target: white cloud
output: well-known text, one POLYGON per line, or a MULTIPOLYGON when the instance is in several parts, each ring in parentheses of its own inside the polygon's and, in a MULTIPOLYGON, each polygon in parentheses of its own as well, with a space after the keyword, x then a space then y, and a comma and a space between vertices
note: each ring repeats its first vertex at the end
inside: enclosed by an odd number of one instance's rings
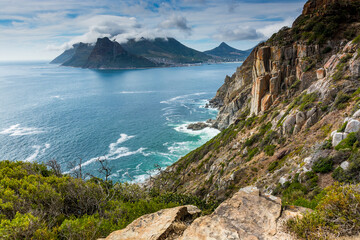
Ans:
POLYGON ((185 17, 178 15, 173 14, 171 17, 165 20, 159 24, 159 27, 167 29, 178 29, 185 32, 189 34, 191 32, 191 28, 188 25, 187 19, 185 17))
POLYGON ((225 28, 219 29, 219 33, 215 34, 214 37, 220 41, 232 41, 251 40, 255 40, 264 39, 264 34, 260 33, 255 29, 250 27, 238 26, 235 28, 231 29, 227 29, 225 28))
POLYGON ((258 40, 250 39, 262 39, 269 36, 285 25, 289 25, 294 18, 300 13, 305 0, 282 2, 270 1, 266 3, 256 3, 249 1, 238 1, 226 0, 222 1, 212 0, 172 0, 168 2, 163 2, 156 0, 123 0, 119 1, 105 0, 85 0, 81 1, 67 0, 54 0, 50 1, 40 0, 0 0, 0 19, 13 20, 11 25, 0 24, 0 60, 20 59, 24 60, 36 57, 38 59, 52 59, 64 49, 79 41, 88 42, 95 42, 97 38, 106 36, 114 38, 121 42, 128 38, 135 38, 146 37, 150 38, 167 36, 176 38, 182 42, 187 42, 190 47, 205 50, 202 46, 217 45, 219 41, 231 41, 233 46, 243 49, 255 45, 258 40), (233 11, 228 12, 231 5, 233 11))

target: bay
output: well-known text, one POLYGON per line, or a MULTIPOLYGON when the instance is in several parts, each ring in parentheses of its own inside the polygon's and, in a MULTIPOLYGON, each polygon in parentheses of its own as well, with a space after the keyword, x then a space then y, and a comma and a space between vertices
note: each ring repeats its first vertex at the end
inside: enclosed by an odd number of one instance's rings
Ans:
POLYGON ((14 161, 45 162, 54 158, 60 163, 63 172, 71 172, 72 167, 70 163, 82 162, 84 172, 101 177, 98 172, 99 166, 97 159, 106 159, 112 170, 111 180, 116 181, 142 181, 154 172, 155 164, 165 168, 192 150, 200 146, 218 133, 216 129, 207 128, 200 131, 193 131, 186 129, 186 124, 216 117, 217 110, 204 108, 208 100, 212 98, 223 83, 224 77, 233 73, 240 64, 236 63, 217 64, 183 67, 128 70, 95 70, 61 67, 43 62, 15 62, 7 63, 1 62, 0 67, 0 159, 14 161))

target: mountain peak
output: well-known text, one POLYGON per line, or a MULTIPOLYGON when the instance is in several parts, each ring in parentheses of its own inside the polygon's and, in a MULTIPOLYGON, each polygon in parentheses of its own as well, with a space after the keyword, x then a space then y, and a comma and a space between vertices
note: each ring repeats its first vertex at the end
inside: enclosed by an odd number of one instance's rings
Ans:
POLYGON ((221 47, 231 47, 229 45, 224 42, 223 42, 218 46, 221 47))

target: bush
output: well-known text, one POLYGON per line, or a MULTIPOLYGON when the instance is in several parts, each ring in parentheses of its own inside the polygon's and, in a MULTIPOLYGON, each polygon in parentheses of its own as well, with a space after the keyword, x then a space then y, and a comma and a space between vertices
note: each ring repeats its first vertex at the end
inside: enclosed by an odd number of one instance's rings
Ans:
POLYGON ((333 170, 333 160, 331 158, 327 157, 328 158, 321 158, 313 164, 312 169, 314 172, 319 173, 327 173, 333 170))
POLYGON ((64 175, 59 175, 52 171, 47 170, 45 165, 41 164, 20 162, 0 161, 0 239, 71 239, 95 239, 106 236, 111 232, 125 227, 135 219, 145 214, 155 212, 161 209, 187 204, 197 205, 205 212, 210 213, 217 205, 212 202, 207 203, 192 196, 182 195, 175 195, 155 190, 149 191, 137 185, 118 183, 114 184, 97 178, 93 178, 87 181, 64 175))
POLYGON ((314 212, 305 214, 303 218, 290 219, 287 223, 288 229, 293 232, 299 237, 305 239, 325 239, 331 236, 335 236, 356 235, 360 230, 360 185, 343 185, 335 184, 325 189, 325 193, 326 193, 317 206, 314 212))
POLYGON ((341 141, 335 148, 335 150, 348 149, 352 149, 354 145, 358 140, 357 135, 356 133, 349 133, 346 138, 341 141))
POLYGON ((264 149, 264 150, 266 154, 266 155, 271 156, 273 156, 275 152, 276 146, 277 145, 267 145, 264 149))

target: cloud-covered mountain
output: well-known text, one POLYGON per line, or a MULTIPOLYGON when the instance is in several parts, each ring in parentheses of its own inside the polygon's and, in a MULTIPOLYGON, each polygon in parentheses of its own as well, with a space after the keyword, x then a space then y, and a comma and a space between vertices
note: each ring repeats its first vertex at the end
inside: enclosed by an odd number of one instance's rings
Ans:
POLYGON ((199 51, 193 49, 186 46, 182 44, 174 38, 156 38, 153 40, 143 38, 139 40, 131 39, 126 43, 122 45, 125 49, 131 53, 142 56, 151 60, 155 62, 166 64, 180 64, 197 63, 206 62, 213 58, 199 51))
POLYGON ((242 61, 246 59, 249 55, 251 53, 252 49, 246 50, 244 51, 236 49, 232 47, 231 47, 224 42, 222 42, 219 46, 211 50, 205 51, 204 53, 214 56, 222 58, 227 61, 242 61))
POLYGON ((149 39, 141 38, 140 40, 130 39, 125 43, 121 44, 115 41, 111 41, 108 37, 103 38, 98 38, 95 45, 82 43, 74 44, 72 48, 65 51, 51 62, 65 66, 88 68, 109 68, 113 69, 136 68, 143 68, 165 66, 175 66, 185 64, 190 64, 207 62, 213 60, 213 57, 185 46, 173 38, 161 38, 149 39))

